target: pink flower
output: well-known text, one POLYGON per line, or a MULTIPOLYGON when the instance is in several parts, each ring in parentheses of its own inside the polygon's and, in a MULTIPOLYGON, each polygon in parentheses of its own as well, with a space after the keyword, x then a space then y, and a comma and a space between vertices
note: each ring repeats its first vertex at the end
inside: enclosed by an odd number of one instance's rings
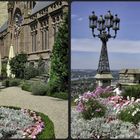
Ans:
POLYGON ((108 92, 112 92, 112 88, 109 86, 108 86, 104 89, 104 93, 108 92))
POLYGON ((84 110, 84 106, 82 102, 79 102, 79 103, 76 108, 77 111, 79 112, 83 112, 84 110))
POLYGON ((96 112, 100 112, 101 110, 101 108, 95 110, 96 112))

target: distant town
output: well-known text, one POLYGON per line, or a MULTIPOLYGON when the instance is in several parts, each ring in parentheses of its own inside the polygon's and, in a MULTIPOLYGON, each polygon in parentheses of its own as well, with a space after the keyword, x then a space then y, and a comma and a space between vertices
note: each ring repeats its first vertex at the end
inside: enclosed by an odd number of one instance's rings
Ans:
MULTIPOLYGON (((72 69, 71 72, 71 97, 74 98, 78 96, 80 94, 82 94, 87 91, 93 91, 95 88, 95 80, 94 76, 95 76, 97 71, 92 69, 72 69)), ((118 82, 119 78, 119 70, 112 70, 111 72, 113 77, 112 84, 114 85, 118 82)))
MULTIPOLYGON (((71 81, 83 79, 94 78, 94 76, 95 76, 97 71, 92 69, 72 69, 71 72, 71 81)), ((114 78, 113 81, 115 81, 119 79, 119 70, 112 70, 111 72, 114 78)))

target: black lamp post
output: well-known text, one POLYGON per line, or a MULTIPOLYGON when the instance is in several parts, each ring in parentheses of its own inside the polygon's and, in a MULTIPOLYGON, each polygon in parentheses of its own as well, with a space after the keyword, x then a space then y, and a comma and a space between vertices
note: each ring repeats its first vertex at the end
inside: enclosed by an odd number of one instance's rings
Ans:
POLYGON ((107 45, 107 41, 111 38, 116 38, 117 32, 119 30, 120 24, 120 20, 117 15, 117 13, 114 17, 109 10, 108 12, 103 18, 103 15, 101 15, 98 17, 96 16, 94 11, 93 11, 91 16, 89 16, 89 27, 92 29, 92 33, 93 37, 99 37, 102 42, 102 46, 99 62, 97 72, 98 76, 95 76, 95 78, 102 79, 102 80, 107 79, 111 79, 111 77, 112 76, 105 77, 105 75, 103 76, 99 76, 99 74, 108 74, 112 75, 110 74, 109 59, 108 61, 107 45), (111 35, 111 30, 114 30, 114 35, 111 35), (99 32, 98 34, 95 34, 95 29, 96 29, 98 33, 99 32))

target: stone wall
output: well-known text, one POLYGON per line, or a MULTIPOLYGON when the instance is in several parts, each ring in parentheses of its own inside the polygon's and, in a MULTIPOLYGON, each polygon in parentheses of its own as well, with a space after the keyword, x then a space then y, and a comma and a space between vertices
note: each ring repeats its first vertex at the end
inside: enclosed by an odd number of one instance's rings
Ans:
POLYGON ((140 74, 126 74, 128 75, 124 74, 120 74, 119 77, 119 82, 122 83, 139 83, 140 81, 140 74))
POLYGON ((68 11, 68 4, 66 1, 62 1, 56 2, 45 8, 34 15, 32 16, 27 13, 31 13, 31 9, 29 7, 29 2, 19 2, 21 1, 13 2, 15 1, 11 2, 10 3, 7 10, 8 12, 8 26, 7 30, 5 30, 3 34, 6 34, 3 39, 1 37, 0 42, 0 49, 2 56, 2 58, 7 57, 8 57, 9 53, 9 48, 11 44, 13 44, 15 53, 19 53, 24 52, 28 54, 28 61, 35 62, 35 64, 40 57, 41 55, 44 60, 47 68, 50 67, 50 58, 54 43, 55 39, 55 37, 54 28, 57 32, 59 27, 62 21, 64 16, 63 17, 64 12, 68 11), (45 50, 42 49, 42 32, 40 31, 47 29, 48 31, 48 48, 45 50), (35 26, 35 22, 36 24, 36 51, 32 51, 32 46, 34 42, 32 40, 32 32, 34 29, 32 31, 32 27, 35 26), (17 12, 19 12, 23 18, 23 22, 22 22, 21 26, 17 27, 15 23, 15 16, 17 12))

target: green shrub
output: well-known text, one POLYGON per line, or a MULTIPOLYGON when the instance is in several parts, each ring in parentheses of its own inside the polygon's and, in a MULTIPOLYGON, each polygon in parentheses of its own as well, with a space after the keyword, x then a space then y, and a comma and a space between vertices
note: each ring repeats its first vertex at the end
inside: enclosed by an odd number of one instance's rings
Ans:
POLYGON ((31 78, 32 78, 36 77, 39 73, 38 69, 37 69, 32 66, 27 66, 24 71, 24 79, 29 80, 31 78))
POLYGON ((124 108, 118 115, 118 118, 122 120, 123 121, 127 122, 131 122, 135 124, 136 124, 140 122, 140 103, 139 105, 138 103, 133 105, 126 107, 128 108, 124 108))
POLYGON ((2 85, 6 87, 17 86, 19 86, 21 81, 20 79, 4 79, 6 80, 2 81, 2 85))
POLYGON ((27 54, 21 53, 19 55, 18 53, 15 57, 11 58, 10 62, 9 60, 11 71, 11 73, 15 75, 16 78, 24 78, 24 73, 25 67, 27 60, 27 56, 28 58, 27 54))
POLYGON ((47 87, 45 83, 39 82, 35 82, 34 84, 33 82, 32 89, 32 94, 35 95, 45 95, 46 93, 46 87, 47 87))
POLYGON ((21 89, 27 91, 32 92, 32 87, 31 83, 27 82, 24 82, 23 84, 22 82, 21 89))
POLYGON ((7 76, 7 70, 6 66, 7 68, 7 63, 3 63, 2 65, 1 74, 2 79, 5 79, 7 76))
POLYGON ((9 81, 10 80, 6 79, 2 81, 2 86, 9 87, 9 81))
POLYGON ((135 99, 140 98, 140 85, 137 85, 133 86, 129 86, 125 88, 125 92, 121 95, 125 98, 128 96, 130 97, 134 97, 137 98, 135 99))
POLYGON ((9 86, 19 86, 21 81, 20 79, 10 79, 9 82, 9 86))
POLYGON ((57 92, 61 92, 61 85, 60 78, 56 76, 53 76, 53 77, 48 83, 49 90, 50 94, 56 93, 57 92))
MULTIPOLYGON (((36 114, 40 116, 42 120, 45 124, 45 127, 42 132, 37 135, 37 139, 55 139, 54 124, 53 123, 49 118, 49 117, 44 114, 40 112, 33 111, 37 113, 36 114)), ((8 106, 4 106, 2 107, 12 108, 16 110, 22 109, 19 107, 8 106)))
POLYGON ((114 94, 110 92, 111 93, 107 92, 109 93, 104 93, 100 94, 100 97, 103 98, 107 98, 113 96, 114 96, 114 94))
POLYGON ((9 80, 7 79, 3 81, 2 84, 3 86, 8 87, 9 87, 9 80))
POLYGON ((84 107, 85 109, 82 113, 83 118, 86 119, 92 119, 94 117, 103 117, 105 115, 106 111, 106 107, 99 103, 97 100, 94 99, 90 99, 86 102, 84 102, 84 107))
POLYGON ((58 93, 56 93, 49 95, 52 97, 58 98, 66 100, 68 100, 68 93, 62 92, 58 93))

